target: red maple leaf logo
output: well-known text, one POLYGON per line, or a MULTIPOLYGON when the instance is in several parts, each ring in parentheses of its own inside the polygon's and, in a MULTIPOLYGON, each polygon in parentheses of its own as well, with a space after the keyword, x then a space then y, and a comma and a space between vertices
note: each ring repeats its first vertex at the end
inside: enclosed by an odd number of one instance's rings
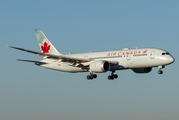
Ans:
POLYGON ((41 44, 41 49, 43 52, 44 53, 49 53, 50 47, 51 46, 46 44, 48 43, 44 42, 43 47, 41 44))
POLYGON ((146 54, 147 52, 147 50, 143 51, 143 54, 146 54))

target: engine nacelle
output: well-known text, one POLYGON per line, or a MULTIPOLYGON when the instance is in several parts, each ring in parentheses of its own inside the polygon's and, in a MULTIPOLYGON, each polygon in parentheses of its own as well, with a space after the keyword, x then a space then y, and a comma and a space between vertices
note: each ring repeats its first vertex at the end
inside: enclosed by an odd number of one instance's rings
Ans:
POLYGON ((136 73, 147 73, 151 72, 152 68, 152 67, 148 68, 141 68, 131 69, 136 73))
POLYGON ((89 68, 92 72, 99 73, 106 72, 110 69, 110 65, 108 61, 100 60, 101 61, 96 61, 92 62, 89 66, 89 68))

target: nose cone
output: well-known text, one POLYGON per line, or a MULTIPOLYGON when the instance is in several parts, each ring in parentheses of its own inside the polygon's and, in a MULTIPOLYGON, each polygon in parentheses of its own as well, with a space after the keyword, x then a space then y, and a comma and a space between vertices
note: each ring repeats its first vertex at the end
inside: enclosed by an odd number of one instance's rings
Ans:
POLYGON ((174 62, 176 60, 171 56, 168 60, 168 61, 170 64, 174 62))

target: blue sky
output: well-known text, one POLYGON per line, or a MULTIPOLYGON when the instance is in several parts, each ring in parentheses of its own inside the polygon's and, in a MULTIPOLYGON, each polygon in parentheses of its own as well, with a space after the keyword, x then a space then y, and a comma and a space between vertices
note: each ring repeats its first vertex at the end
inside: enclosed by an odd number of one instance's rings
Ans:
POLYGON ((93 1, 81 0, 67 0, 63 1, 57 0, 46 1, 38 0, 33 0, 29 1, 25 0, 8 0, 0 2, 1 27, 0 32, 1 48, 0 77, 0 120, 7 120, 67 120, 107 120, 111 119, 116 120, 122 119, 123 120, 179 120, 179 103, 178 72, 177 68, 178 64, 179 24, 179 17, 178 13, 179 9, 177 0, 152 0, 148 1, 138 0, 133 1, 131 0, 115 0, 111 1, 107 0, 97 0, 93 1), (132 48, 138 47, 139 48, 149 47, 162 48, 169 51, 175 57, 175 63, 165 67, 163 75, 157 75, 158 68, 154 68, 150 74, 136 74, 130 70, 121 71, 117 71, 119 78, 113 81, 106 80, 110 72, 98 74, 98 78, 92 81, 86 80, 86 76, 90 73, 83 73, 77 74, 55 71, 39 67, 31 63, 19 62, 12 60, 19 58, 23 59, 40 60, 41 58, 36 55, 19 51, 6 47, 6 45, 17 46, 36 51, 40 51, 34 31, 34 29, 41 29, 60 52, 64 54, 69 53, 79 53, 100 51, 117 50, 127 47, 132 48))

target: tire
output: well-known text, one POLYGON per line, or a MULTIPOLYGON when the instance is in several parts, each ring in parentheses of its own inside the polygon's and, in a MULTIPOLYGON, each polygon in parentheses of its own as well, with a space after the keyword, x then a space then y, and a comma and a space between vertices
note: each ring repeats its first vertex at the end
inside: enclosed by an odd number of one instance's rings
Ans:
POLYGON ((163 71, 158 71, 158 74, 163 74, 163 71))
POLYGON ((118 75, 116 74, 115 73, 114 78, 118 78, 118 75))
POLYGON ((95 74, 94 73, 93 78, 97 78, 97 75, 95 74))
POLYGON ((108 80, 111 80, 111 76, 108 76, 108 80))
POLYGON ((88 75, 87 78, 88 80, 91 79, 91 76, 88 75))

